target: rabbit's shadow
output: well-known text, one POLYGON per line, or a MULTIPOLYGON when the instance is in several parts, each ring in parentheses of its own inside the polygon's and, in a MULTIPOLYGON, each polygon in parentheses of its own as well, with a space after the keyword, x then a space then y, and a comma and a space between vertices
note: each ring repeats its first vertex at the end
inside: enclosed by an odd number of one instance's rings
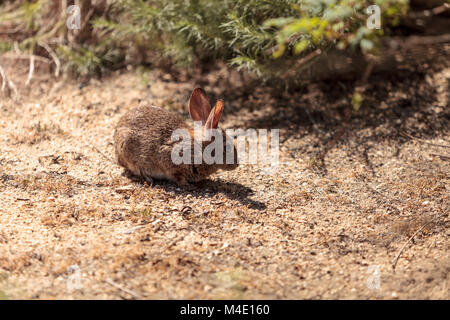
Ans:
MULTIPOLYGON (((221 193, 231 200, 236 200, 249 208, 261 211, 266 209, 266 203, 251 199, 251 197, 255 192, 250 188, 238 183, 224 181, 220 179, 211 180, 207 179, 202 181, 184 186, 179 186, 172 182, 165 180, 158 180, 154 179, 150 187, 156 187, 161 188, 166 192, 178 195, 185 195, 189 194, 198 198, 212 198, 216 195, 221 193)), ((126 171, 122 174, 136 183, 149 185, 143 178, 132 175, 130 172, 126 171)))

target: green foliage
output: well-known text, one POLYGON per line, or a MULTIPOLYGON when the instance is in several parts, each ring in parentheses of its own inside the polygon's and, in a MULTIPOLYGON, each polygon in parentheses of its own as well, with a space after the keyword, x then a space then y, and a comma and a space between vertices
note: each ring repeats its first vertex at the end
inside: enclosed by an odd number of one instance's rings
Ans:
POLYGON ((353 110, 356 112, 358 112, 364 100, 364 98, 363 94, 359 93, 360 92, 355 92, 352 97, 352 102, 353 110))
POLYGON ((271 19, 264 23, 278 28, 276 38, 280 48, 272 54, 277 58, 290 49, 290 53, 297 54, 317 48, 322 48, 329 44, 335 45, 342 50, 348 46, 359 47, 365 52, 373 51, 376 47, 377 38, 384 34, 383 29, 370 29, 365 25, 368 18, 366 10, 373 2, 380 7, 382 27, 385 28, 398 23, 398 17, 405 14, 408 7, 408 0, 379 0, 375 1, 357 0, 305 0, 299 5, 292 5, 296 10, 296 17, 271 19))
POLYGON ((35 25, 35 20, 38 16, 42 7, 42 0, 38 0, 40 1, 32 2, 26 2, 22 5, 21 9, 22 13, 22 17, 24 20, 27 29, 33 29, 35 25))
POLYGON ((116 37, 139 37, 147 42, 149 48, 155 49, 179 63, 189 63, 195 58, 201 59, 206 57, 221 58, 240 69, 249 69, 261 75, 273 75, 280 74, 292 67, 292 62, 317 49, 326 50, 332 47, 343 49, 350 47, 367 52, 376 50, 378 38, 386 33, 388 27, 397 24, 399 16, 405 14, 408 7, 408 0, 378 0, 374 1, 360 0, 234 0, 178 0, 166 1, 160 0, 144 1, 119 0, 115 5, 122 14, 117 16, 117 21, 99 21, 95 26, 107 29, 116 37), (382 14, 382 30, 369 30, 366 25, 368 15, 365 11, 367 7, 375 3, 380 7, 382 14))
POLYGON ((12 50, 13 46, 10 42, 0 41, 0 53, 5 52, 12 50))
MULTIPOLYGON (((366 52, 376 52, 379 38, 388 34, 390 28, 398 23, 398 18, 405 14, 408 7, 408 0, 197 0, 121 0, 109 1, 108 9, 101 12, 95 11, 85 23, 92 25, 89 41, 75 41, 67 36, 74 33, 66 29, 64 12, 49 13, 56 5, 50 0, 21 1, 11 2, 7 9, 0 9, 0 29, 3 22, 27 29, 27 37, 19 40, 18 47, 32 53, 41 42, 51 43, 66 70, 81 75, 88 75, 128 64, 148 64, 160 59, 172 60, 181 66, 189 65, 195 60, 221 59, 240 69, 251 70, 262 76, 280 76, 294 67, 300 72, 302 64, 294 64, 318 49, 322 52, 335 47, 342 49, 352 48, 366 52), (382 15, 382 30, 369 30, 366 25, 367 17, 366 8, 373 4, 379 5, 382 15)), ((0 51, 11 50, 11 42, 0 40, 0 51)))
MULTIPOLYGON (((68 30, 66 26, 67 14, 61 5, 51 0, 21 0, 11 2, 0 8, 0 30, 7 30, 6 37, 0 39, 0 52, 17 50, 25 54, 48 54, 47 58, 54 59, 46 48, 50 48, 51 52, 56 54, 57 58, 62 62, 62 70, 78 76, 88 76, 99 74, 114 65, 119 65, 124 58, 120 48, 116 48, 114 41, 99 32, 90 34, 88 41, 77 39, 77 31, 68 30)), ((91 14, 91 19, 85 22, 89 25, 97 16, 91 14)))
POLYGON ((181 65, 189 64, 196 58, 219 58, 227 60, 241 68, 257 69, 261 62, 270 58, 265 52, 277 43, 270 27, 264 26, 264 21, 269 18, 273 18, 291 12, 291 0, 280 0, 275 2, 266 0, 252 0, 248 1, 240 0, 227 1, 215 0, 193 0, 189 1, 179 0, 165 1, 161 0, 143 1, 118 0, 115 7, 119 13, 114 21, 102 19, 95 21, 95 27, 107 30, 114 39, 119 40, 134 38, 133 44, 160 52, 164 57, 168 57, 181 65))

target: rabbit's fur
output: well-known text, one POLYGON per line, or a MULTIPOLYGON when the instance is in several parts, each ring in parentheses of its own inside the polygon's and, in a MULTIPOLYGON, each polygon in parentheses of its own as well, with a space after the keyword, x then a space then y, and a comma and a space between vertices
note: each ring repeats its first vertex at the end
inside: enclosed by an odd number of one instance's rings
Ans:
MULTIPOLYGON (((225 163, 226 152, 233 152, 234 164, 207 164, 203 161, 199 164, 194 164, 193 160, 194 154, 194 143, 202 145, 197 149, 202 151, 212 141, 195 141, 194 136, 194 130, 188 125, 176 114, 155 106, 141 105, 127 112, 119 121, 114 135, 115 153, 118 164, 131 171, 134 175, 143 177, 150 182, 154 179, 165 179, 173 181, 180 185, 185 185, 191 182, 196 182, 205 178, 219 169, 231 170, 237 167, 237 151, 231 139, 222 131, 224 152, 223 157, 225 163), (172 141, 172 132, 177 129, 184 129, 191 137, 190 144, 192 164, 174 164, 171 157, 175 144, 187 142, 172 141)), ((223 109, 222 101, 218 101, 212 110, 205 92, 201 88, 197 88, 193 92, 189 101, 189 109, 192 120, 202 122, 202 132, 206 132, 210 129, 216 129, 223 109)))

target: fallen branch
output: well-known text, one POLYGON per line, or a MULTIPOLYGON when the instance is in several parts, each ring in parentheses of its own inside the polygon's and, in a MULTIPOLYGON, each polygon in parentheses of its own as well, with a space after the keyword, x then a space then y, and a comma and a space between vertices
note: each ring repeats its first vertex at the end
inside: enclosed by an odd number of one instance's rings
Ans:
MULTIPOLYGON (((379 54, 369 58, 365 55, 359 52, 354 52, 350 50, 344 50, 332 49, 325 54, 321 54, 307 64, 301 60, 302 68, 296 70, 296 80, 299 81, 320 81, 328 79, 353 79, 366 72, 368 63, 374 63, 369 73, 392 72, 403 66, 408 65, 414 66, 420 61, 432 59, 430 52, 431 48, 446 50, 446 43, 450 43, 450 34, 446 33, 441 35, 433 36, 392 37, 381 40, 379 54)), ((296 65, 293 65, 292 70, 296 69, 296 65)), ((291 74, 291 70, 285 74, 291 74)))

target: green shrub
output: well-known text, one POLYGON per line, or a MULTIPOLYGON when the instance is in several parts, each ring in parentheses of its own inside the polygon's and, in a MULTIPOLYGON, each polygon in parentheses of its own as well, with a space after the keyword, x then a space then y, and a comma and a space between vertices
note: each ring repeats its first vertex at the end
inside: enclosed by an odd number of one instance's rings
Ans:
MULTIPOLYGON (((277 77, 293 67, 300 72, 302 59, 313 52, 323 53, 332 48, 376 51, 379 38, 388 34, 390 29, 408 9, 408 0, 187 0, 117 0, 108 2, 100 0, 83 1, 93 8, 88 20, 82 16, 81 20, 89 26, 88 38, 79 39, 64 26, 67 16, 56 2, 49 0, 23 1, 6 1, 7 5, 0 9, 0 29, 6 24, 10 28, 24 28, 25 32, 15 38, 11 35, 5 39, 0 37, 0 51, 10 50, 14 41, 18 42, 20 50, 34 53, 41 42, 49 43, 62 61, 64 69, 76 74, 87 75, 130 64, 147 64, 162 58, 176 63, 180 66, 187 66, 195 60, 221 59, 240 69, 247 69, 261 76, 277 77), (375 2, 382 10, 382 29, 372 31, 366 27, 367 16, 365 9, 375 2)), ((82 9, 82 13, 90 12, 82 9)))
POLYGON ((245 68, 262 75, 277 76, 292 66, 292 60, 300 59, 315 50, 320 49, 324 51, 333 47, 344 49, 349 47, 370 51, 376 49, 377 39, 385 34, 388 27, 395 25, 398 21, 398 17, 405 14, 408 6, 407 0, 379 0, 375 1, 357 0, 225 0, 179 0, 165 1, 161 0, 143 1, 120 0, 115 5, 120 12, 116 21, 98 20, 95 26, 109 30, 116 39, 132 37, 147 41, 149 48, 159 50, 180 64, 190 63, 195 58, 222 58, 238 68, 245 68), (365 26, 368 16, 365 12, 366 8, 375 3, 381 8, 383 25, 381 30, 370 30, 365 26))

